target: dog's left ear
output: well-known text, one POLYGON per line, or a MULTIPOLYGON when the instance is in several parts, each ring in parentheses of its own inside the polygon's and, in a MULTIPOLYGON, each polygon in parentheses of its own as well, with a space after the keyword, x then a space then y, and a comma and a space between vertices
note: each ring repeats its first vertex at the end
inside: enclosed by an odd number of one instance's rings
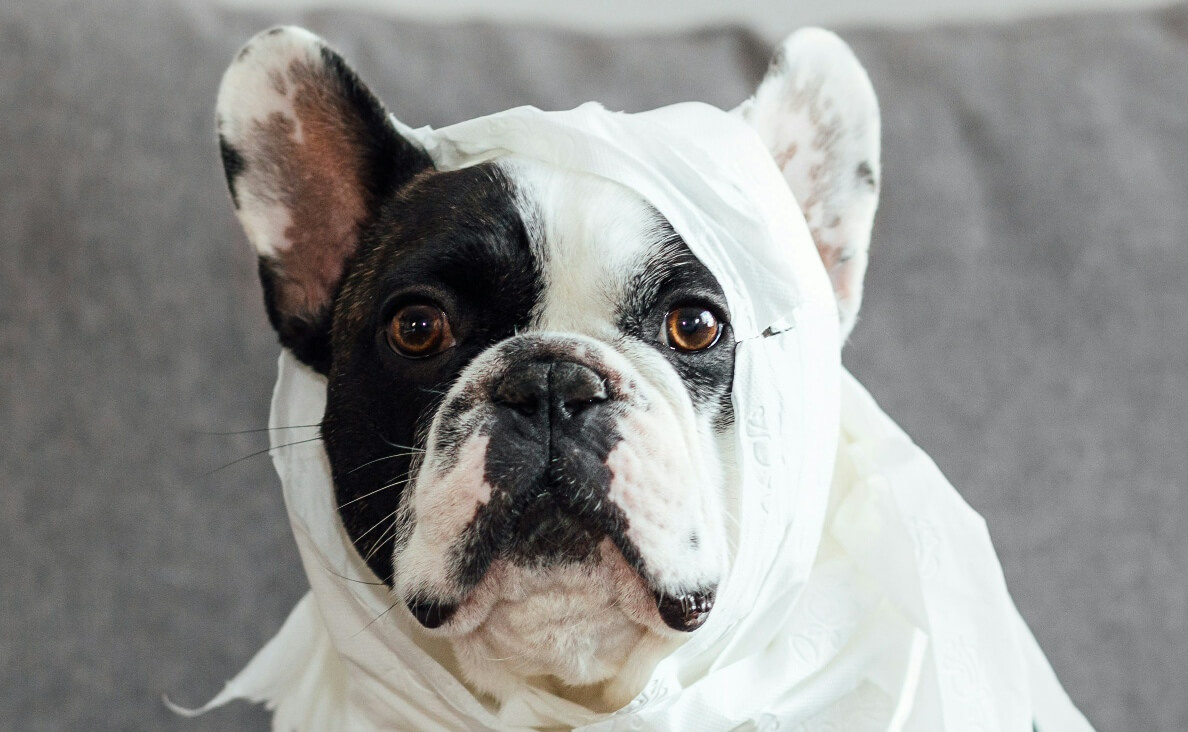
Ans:
POLYGON ((790 35, 777 50, 766 75, 752 98, 733 110, 757 130, 778 165, 802 209, 817 248, 832 281, 838 303, 842 341, 853 328, 861 302, 872 225, 878 199, 880 172, 880 119, 877 101, 869 78, 847 44, 831 32, 809 27, 790 35))
POLYGON ((281 26, 257 35, 242 49, 223 77, 217 100, 217 124, 225 174, 235 210, 257 255, 268 315, 284 346, 301 360, 323 374, 329 371, 332 303, 347 266, 358 250, 363 226, 374 217, 378 203, 432 165, 427 155, 400 135, 384 107, 336 52, 307 30, 281 26))

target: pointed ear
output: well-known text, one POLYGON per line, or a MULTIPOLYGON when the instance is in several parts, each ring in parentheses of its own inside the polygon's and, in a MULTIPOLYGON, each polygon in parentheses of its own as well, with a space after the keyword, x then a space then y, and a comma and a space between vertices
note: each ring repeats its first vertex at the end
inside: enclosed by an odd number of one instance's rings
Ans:
POLYGON ((880 120, 877 101, 868 76, 847 45, 833 33, 811 27, 792 34, 778 47, 767 73, 753 97, 734 110, 759 132, 801 207, 818 250, 832 281, 839 307, 841 334, 844 341, 853 327, 859 309, 880 180, 880 120))
POLYGON ((358 247, 361 227, 373 216, 380 201, 432 164, 426 154, 399 135, 384 108, 339 55, 313 34, 299 28, 281 27, 261 33, 248 42, 225 73, 217 97, 217 123, 222 160, 234 208, 257 255, 268 315, 282 342, 301 360, 324 374, 329 370, 331 305, 346 267, 358 247))

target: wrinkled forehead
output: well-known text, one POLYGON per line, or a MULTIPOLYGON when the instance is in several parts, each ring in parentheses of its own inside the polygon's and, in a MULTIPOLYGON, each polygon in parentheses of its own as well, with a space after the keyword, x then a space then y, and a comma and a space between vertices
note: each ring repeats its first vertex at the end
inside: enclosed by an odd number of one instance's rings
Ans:
POLYGON ((527 240, 542 283, 541 298, 533 314, 533 326, 543 330, 586 332, 596 336, 599 329, 613 326, 606 314, 641 304, 663 287, 667 278, 680 277, 685 285, 717 291, 712 278, 672 228, 668 221, 635 191, 599 176, 562 169, 525 158, 512 157, 499 160, 498 165, 513 185, 515 205, 525 227, 527 240))

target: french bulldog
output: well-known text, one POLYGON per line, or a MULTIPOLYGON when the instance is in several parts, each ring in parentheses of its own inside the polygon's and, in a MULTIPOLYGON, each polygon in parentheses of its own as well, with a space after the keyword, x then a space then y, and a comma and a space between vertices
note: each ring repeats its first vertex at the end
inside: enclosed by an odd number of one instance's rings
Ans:
MULTIPOLYGON (((527 682, 608 711, 632 699, 658 660, 704 624, 729 567, 738 529, 731 517, 734 429, 731 396, 735 344, 730 307, 719 284, 663 216, 637 193, 610 181, 511 155, 459 170, 439 171, 337 52, 308 31, 285 26, 260 33, 243 48, 224 76, 217 100, 218 137, 232 204, 257 255, 267 314, 284 348, 327 380, 327 404, 321 428, 342 527, 374 576, 389 587, 397 612, 410 613, 428 634, 448 641, 467 684, 498 701, 527 682)), ((734 110, 762 139, 799 203, 836 293, 843 341, 857 318, 879 185, 879 112, 868 78, 846 44, 828 32, 805 29, 780 46, 754 96, 734 110)))

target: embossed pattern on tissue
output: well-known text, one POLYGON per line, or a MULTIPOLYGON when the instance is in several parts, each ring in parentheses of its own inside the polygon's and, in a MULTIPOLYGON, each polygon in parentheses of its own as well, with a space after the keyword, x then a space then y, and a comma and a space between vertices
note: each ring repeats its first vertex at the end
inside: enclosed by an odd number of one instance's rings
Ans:
POLYGON ((942 557, 940 551, 941 539, 940 535, 934 526, 924 519, 918 517, 911 522, 909 529, 915 552, 916 561, 923 579, 932 579, 940 573, 942 557))
POLYGON ((762 487, 762 497, 760 501, 760 507, 765 514, 770 514, 771 471, 771 432, 769 428, 766 411, 763 405, 758 405, 751 412, 747 420, 747 434, 750 439, 750 449, 757 468, 755 477, 756 483, 762 487))
POLYGON ((791 728, 790 732, 882 732, 886 730, 891 712, 891 701, 886 694, 869 682, 864 682, 855 690, 844 697, 845 703, 836 703, 818 715, 791 728))
POLYGON ((778 732, 780 729, 780 723, 777 717, 771 714, 764 713, 753 719, 748 720, 733 728, 730 732, 778 732))
POLYGON ((853 633, 859 606, 856 600, 842 588, 833 586, 810 591, 802 600, 804 617, 801 628, 791 640, 792 648, 804 663, 815 667, 839 651, 853 633))
POLYGON ((960 700, 964 721, 963 728, 979 732, 989 732, 993 729, 991 703, 977 645, 966 636, 959 635, 942 645, 940 659, 942 683, 951 689, 954 698, 960 700))

